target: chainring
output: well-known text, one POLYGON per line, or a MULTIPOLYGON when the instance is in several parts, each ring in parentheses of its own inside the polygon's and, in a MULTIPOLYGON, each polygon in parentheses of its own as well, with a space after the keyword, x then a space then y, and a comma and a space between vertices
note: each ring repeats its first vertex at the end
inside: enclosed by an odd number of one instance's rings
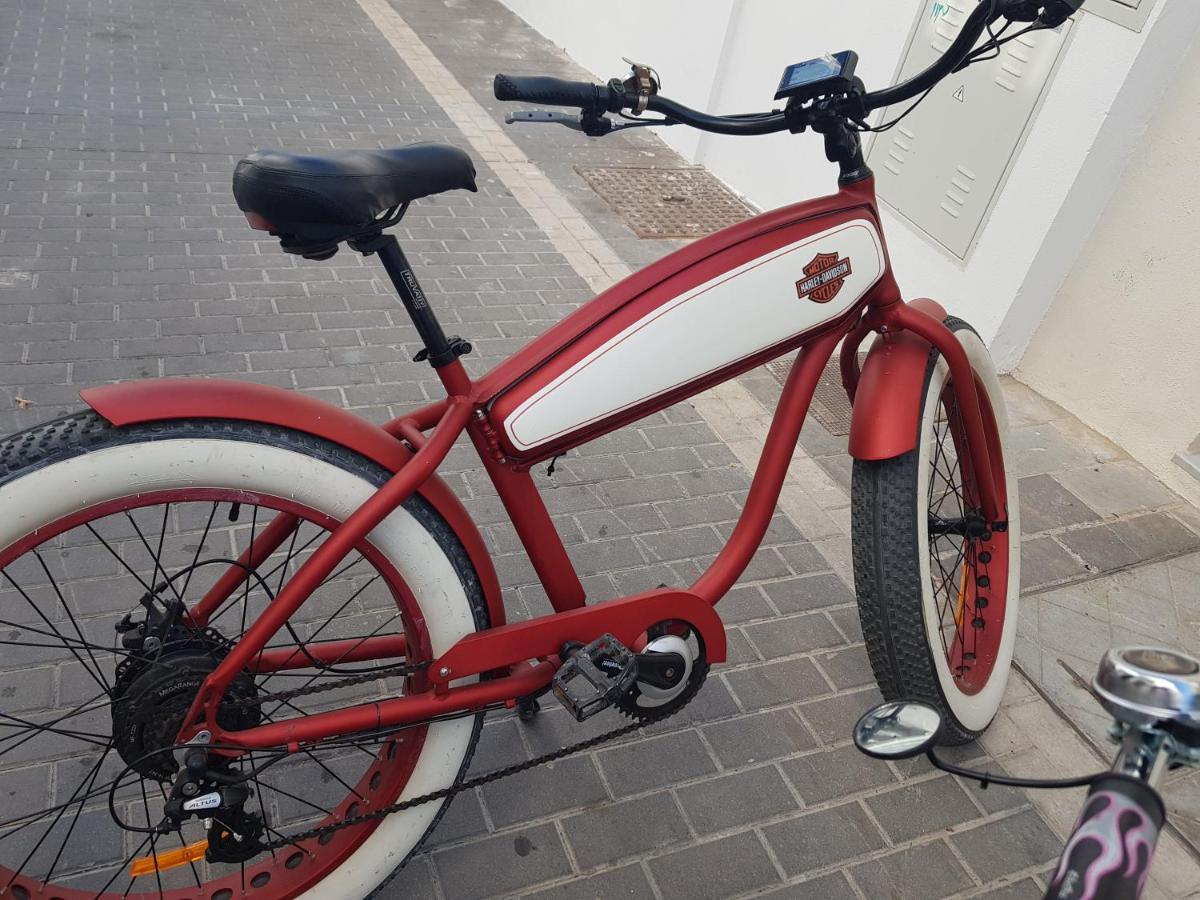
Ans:
POLYGON ((637 702, 640 692, 636 684, 632 689, 616 701, 615 705, 620 712, 627 717, 639 721, 656 721, 673 715, 687 705, 698 693, 703 686, 710 668, 709 664, 702 657, 694 660, 686 685, 677 696, 659 705, 648 707, 639 706, 637 702))

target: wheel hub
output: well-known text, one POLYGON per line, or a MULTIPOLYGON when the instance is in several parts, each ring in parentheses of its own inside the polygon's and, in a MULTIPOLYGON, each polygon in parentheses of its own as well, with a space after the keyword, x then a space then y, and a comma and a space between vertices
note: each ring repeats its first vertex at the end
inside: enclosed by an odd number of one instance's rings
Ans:
MULTIPOLYGON (((124 672, 118 682, 112 710, 114 748, 129 767, 143 776, 164 782, 169 781, 178 769, 178 764, 172 751, 185 718, 205 679, 217 666, 221 657, 211 651, 190 647, 173 652, 165 652, 156 659, 139 661, 134 670, 124 672)), ((242 673, 226 692, 217 714, 217 720, 223 729, 238 730, 254 727, 263 720, 257 701, 257 688, 252 678, 242 673)))

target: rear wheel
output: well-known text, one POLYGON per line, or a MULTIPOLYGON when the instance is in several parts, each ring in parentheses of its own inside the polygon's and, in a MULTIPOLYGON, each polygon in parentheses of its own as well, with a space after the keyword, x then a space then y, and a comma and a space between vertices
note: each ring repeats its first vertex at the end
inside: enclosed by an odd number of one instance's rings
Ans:
POLYGON ((852 490, 852 532, 855 581, 864 638, 876 678, 885 699, 918 698, 935 704, 945 720, 943 739, 950 744, 970 741, 985 729, 998 710, 1009 674, 1016 628, 1020 578, 1020 530, 1016 479, 1006 467, 1007 417, 1002 393, 987 348, 967 323, 951 318, 945 322, 965 348, 974 369, 995 481, 1008 506, 1007 532, 989 531, 982 515, 978 484, 947 364, 938 352, 932 350, 921 400, 917 447, 898 458, 854 462, 852 490))
MULTIPOLYGON (((261 897, 366 897, 402 865, 440 818, 445 802, 425 804, 384 819, 298 842, 240 864, 196 862, 131 878, 132 860, 192 844, 206 836, 202 819, 186 819, 179 830, 155 836, 126 827, 158 824, 175 765, 166 753, 202 677, 238 640, 290 575, 390 474, 342 448, 303 434, 247 423, 197 421, 118 429, 85 412, 0 441, 0 773, 0 895, 18 897, 182 897, 227 900, 249 892, 261 897), (209 628, 170 645, 129 647, 114 628, 125 613, 179 599, 189 610, 279 515, 295 516, 297 525, 277 551, 254 567, 210 619, 209 628)), ((422 667, 464 635, 488 625, 479 585, 461 544, 433 508, 415 496, 373 530, 276 635, 268 647, 305 650, 333 640, 351 647, 371 637, 404 637, 405 657, 361 662, 323 661, 307 652, 304 667, 241 675, 230 692, 242 701, 351 675, 379 675, 362 683, 288 700, 265 700, 227 711, 244 727, 425 689, 422 667)), ((246 754, 234 764, 254 789, 245 809, 267 821, 266 840, 276 840, 454 784, 464 774, 477 739, 481 716, 472 715, 389 733, 316 744, 264 767, 272 753, 246 754)))

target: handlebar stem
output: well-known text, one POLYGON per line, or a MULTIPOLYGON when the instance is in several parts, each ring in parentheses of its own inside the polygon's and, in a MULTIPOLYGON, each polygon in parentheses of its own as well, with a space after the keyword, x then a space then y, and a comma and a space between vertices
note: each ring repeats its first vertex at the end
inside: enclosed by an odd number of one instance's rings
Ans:
POLYGON ((1171 761, 1171 742, 1169 736, 1161 730, 1147 730, 1129 726, 1121 738, 1119 750, 1111 770, 1138 779, 1152 787, 1156 787, 1171 761))

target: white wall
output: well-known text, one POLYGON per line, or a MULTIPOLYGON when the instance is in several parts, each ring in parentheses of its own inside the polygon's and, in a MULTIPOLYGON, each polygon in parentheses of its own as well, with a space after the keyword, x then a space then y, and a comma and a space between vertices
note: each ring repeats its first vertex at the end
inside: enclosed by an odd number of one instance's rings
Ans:
MULTIPOLYGON (((1160 0, 1141 34, 1093 16, 1080 16, 1053 84, 979 242, 965 265, 930 243, 897 217, 887 215, 888 240, 899 281, 907 297, 932 296, 977 326, 1004 369, 1014 366, 1095 224, 1186 43, 1200 24, 1200 3, 1190 0, 1160 0)), ((892 82, 920 0, 843 0, 837 4, 812 0, 655 0, 598 7, 589 0, 504 0, 516 12, 603 80, 623 72, 622 55, 655 65, 664 79, 664 93, 689 105, 721 113, 770 109, 777 79, 787 64, 830 50, 855 49, 860 55, 859 73, 870 89, 892 82)), ((676 127, 662 130, 662 137, 690 159, 703 164, 761 208, 770 208, 836 190, 836 168, 825 161, 820 139, 810 134, 744 138, 703 135, 676 127)))
POLYGON ((1025 353, 1016 375, 1107 436, 1173 486, 1200 502, 1200 484, 1171 462, 1174 453, 1185 450, 1200 431, 1200 257, 1200 180, 1193 165, 1200 142, 1200 41, 1194 41, 1188 54, 1172 64, 1177 75, 1139 144, 1134 164, 1128 167, 1100 221, 1025 353))

